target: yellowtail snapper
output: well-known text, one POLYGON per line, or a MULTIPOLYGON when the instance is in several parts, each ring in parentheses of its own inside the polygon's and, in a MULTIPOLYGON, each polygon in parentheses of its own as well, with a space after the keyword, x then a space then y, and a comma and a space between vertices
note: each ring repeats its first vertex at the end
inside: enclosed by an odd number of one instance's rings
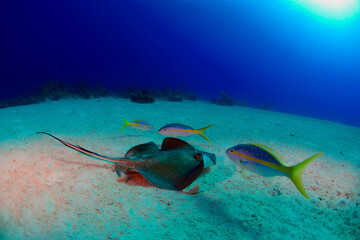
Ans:
POLYGON ((124 124, 120 131, 121 131, 127 126, 129 126, 135 129, 138 129, 144 131, 152 130, 154 128, 149 123, 143 120, 138 120, 130 121, 130 122, 125 120, 125 117, 124 119, 124 124))
POLYGON ((207 141, 211 141, 205 136, 204 131, 207 129, 215 125, 211 125, 197 130, 185 125, 177 123, 172 123, 174 124, 170 124, 163 126, 165 127, 160 128, 159 133, 166 136, 176 137, 181 136, 189 136, 195 134, 197 134, 201 136, 207 140, 207 141))
POLYGON ((283 165, 283 158, 273 150, 269 147, 264 145, 258 144, 242 144, 229 148, 226 152, 227 155, 235 164, 240 166, 244 175, 244 168, 250 171, 265 177, 285 176, 289 178, 294 184, 300 192, 304 197, 309 198, 309 197, 306 193, 302 183, 302 174, 306 166, 312 161, 324 153, 319 153, 294 166, 287 166, 283 165))

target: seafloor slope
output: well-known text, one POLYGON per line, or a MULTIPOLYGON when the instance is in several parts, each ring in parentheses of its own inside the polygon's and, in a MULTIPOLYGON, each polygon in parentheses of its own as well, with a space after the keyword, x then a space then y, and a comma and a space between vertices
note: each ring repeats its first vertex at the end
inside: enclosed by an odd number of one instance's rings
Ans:
POLYGON ((218 106, 203 102, 158 102, 148 105, 137 104, 121 99, 104 98, 96 100, 64 100, 0 110, 0 239, 123 239, 127 237, 131 239, 359 239, 360 234, 359 183, 360 129, 320 120, 247 108, 218 106), (146 186, 138 178, 127 183, 119 183, 112 164, 99 161, 77 153, 44 135, 35 135, 36 131, 46 131, 68 141, 106 155, 121 156, 134 145, 154 140, 159 145, 164 137, 156 132, 143 132, 129 127, 120 132, 123 115, 129 120, 142 118, 153 124, 156 130, 168 123, 179 122, 198 128, 214 124, 213 128, 207 129, 207 135, 213 142, 208 142, 199 136, 183 138, 200 149, 216 153, 219 163, 195 182, 200 184, 200 193, 193 196, 146 186), (305 199, 287 178, 279 178, 271 182, 255 175, 247 181, 235 166, 225 155, 224 151, 235 144, 248 142, 267 144, 284 156, 287 165, 293 165, 318 152, 326 153, 310 164, 304 173, 304 184, 310 199, 305 199))

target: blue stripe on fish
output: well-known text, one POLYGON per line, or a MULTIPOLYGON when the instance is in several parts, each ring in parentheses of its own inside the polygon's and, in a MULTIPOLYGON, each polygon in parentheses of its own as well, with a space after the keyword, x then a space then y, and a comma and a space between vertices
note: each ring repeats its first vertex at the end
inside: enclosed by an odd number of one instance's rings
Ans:
POLYGON ((234 149, 236 151, 240 151, 244 154, 248 156, 254 157, 258 159, 276 164, 280 166, 285 166, 280 162, 281 161, 274 156, 274 155, 260 147, 260 146, 249 144, 239 144, 241 145, 237 145, 234 149))

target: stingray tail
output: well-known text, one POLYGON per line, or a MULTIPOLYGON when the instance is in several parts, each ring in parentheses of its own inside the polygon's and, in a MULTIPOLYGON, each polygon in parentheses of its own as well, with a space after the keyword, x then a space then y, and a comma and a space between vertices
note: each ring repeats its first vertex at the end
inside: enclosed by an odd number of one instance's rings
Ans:
POLYGON ((319 153, 307 159, 295 166, 291 167, 292 171, 290 174, 290 178, 291 180, 303 196, 307 198, 310 198, 307 194, 304 188, 302 181, 302 176, 303 172, 308 164, 310 163, 316 158, 323 154, 324 153, 319 153))
POLYGON ((131 122, 129 122, 124 118, 126 117, 123 117, 124 121, 124 125, 123 126, 120 130, 120 133, 126 126, 131 125, 131 122))
POLYGON ((211 127, 215 125, 211 125, 206 127, 205 127, 197 130, 199 135, 208 141, 210 141, 205 135, 205 133, 204 133, 206 129, 210 128, 211 127))
POLYGON ((129 164, 131 162, 131 158, 116 158, 110 157, 96 153, 81 147, 81 146, 72 144, 64 141, 48 133, 44 132, 37 132, 37 134, 45 134, 55 139, 60 142, 64 145, 72 149, 89 156, 99 159, 115 163, 129 164))

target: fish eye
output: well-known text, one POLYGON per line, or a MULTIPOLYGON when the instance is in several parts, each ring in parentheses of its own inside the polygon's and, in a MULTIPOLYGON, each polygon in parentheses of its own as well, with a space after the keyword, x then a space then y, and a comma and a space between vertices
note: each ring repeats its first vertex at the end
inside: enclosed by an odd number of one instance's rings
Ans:
POLYGON ((194 155, 194 158, 197 160, 202 160, 202 153, 198 153, 194 155))
POLYGON ((163 131, 167 130, 165 129, 164 127, 163 131))
POLYGON ((234 149, 231 149, 230 152, 233 153, 234 151, 234 149))

